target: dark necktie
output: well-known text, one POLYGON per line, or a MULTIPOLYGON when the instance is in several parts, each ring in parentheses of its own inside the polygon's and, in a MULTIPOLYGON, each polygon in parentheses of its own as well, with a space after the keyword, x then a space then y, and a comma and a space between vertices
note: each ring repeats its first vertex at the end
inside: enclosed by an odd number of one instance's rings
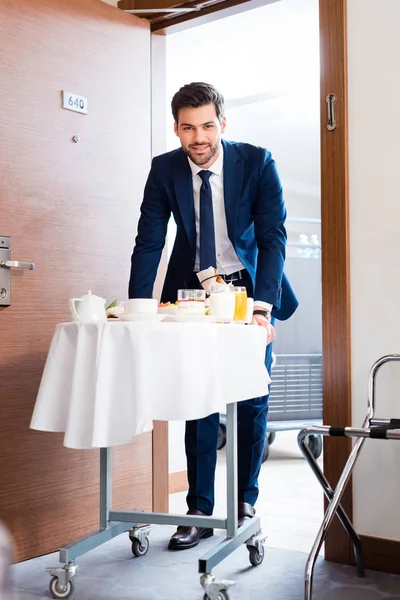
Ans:
POLYGON ((202 184, 200 190, 200 270, 204 270, 211 266, 216 268, 216 258, 215 239, 214 222, 212 198, 211 186, 209 180, 213 172, 202 170, 198 173, 202 180, 202 184))

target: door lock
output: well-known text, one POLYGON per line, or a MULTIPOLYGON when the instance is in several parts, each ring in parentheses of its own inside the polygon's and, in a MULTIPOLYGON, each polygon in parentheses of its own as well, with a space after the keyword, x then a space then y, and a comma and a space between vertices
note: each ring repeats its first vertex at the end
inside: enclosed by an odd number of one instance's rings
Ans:
POLYGON ((22 261, 17 261, 11 260, 11 240, 10 236, 4 236, 0 235, 0 306, 11 306, 11 269, 16 268, 21 268, 31 270, 35 267, 34 263, 22 261))

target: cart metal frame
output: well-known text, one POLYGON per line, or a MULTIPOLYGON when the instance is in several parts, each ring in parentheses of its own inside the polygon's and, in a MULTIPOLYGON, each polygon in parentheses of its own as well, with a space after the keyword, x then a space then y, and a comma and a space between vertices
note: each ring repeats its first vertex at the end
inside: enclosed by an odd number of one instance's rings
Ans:
POLYGON ((386 363, 400 361, 400 354, 390 354, 382 357, 373 364, 370 370, 368 380, 368 392, 367 413, 361 428, 356 428, 348 426, 343 427, 323 425, 303 429, 298 435, 298 444, 303 455, 322 487, 329 504, 306 564, 304 582, 304 600, 311 600, 313 575, 316 559, 335 515, 339 520, 349 535, 353 543, 357 573, 358 577, 364 577, 365 573, 361 541, 353 526, 340 503, 366 438, 400 440, 400 418, 375 418, 376 397, 375 390, 375 380, 377 372, 386 363), (306 440, 309 435, 314 435, 357 438, 337 484, 336 488, 332 488, 307 445, 306 440))
POLYGON ((150 531, 149 524, 162 524, 216 528, 226 530, 226 538, 199 559, 198 572, 202 574, 200 581, 205 593, 204 600, 229 600, 226 590, 236 582, 225 580, 215 580, 211 570, 245 542, 248 549, 250 561, 253 566, 258 566, 263 561, 265 537, 261 536, 260 519, 255 516, 238 529, 238 500, 237 451, 237 403, 227 404, 227 443, 226 458, 227 480, 227 518, 218 518, 211 516, 182 515, 135 511, 116 511, 112 509, 112 479, 111 448, 100 448, 100 529, 92 534, 60 549, 59 560, 65 566, 45 569, 52 577, 50 584, 50 593, 55 598, 69 598, 74 590, 73 578, 79 568, 74 559, 101 545, 122 533, 129 531, 129 537, 133 545, 132 550, 136 556, 142 556, 147 553, 149 542, 148 538, 150 531))

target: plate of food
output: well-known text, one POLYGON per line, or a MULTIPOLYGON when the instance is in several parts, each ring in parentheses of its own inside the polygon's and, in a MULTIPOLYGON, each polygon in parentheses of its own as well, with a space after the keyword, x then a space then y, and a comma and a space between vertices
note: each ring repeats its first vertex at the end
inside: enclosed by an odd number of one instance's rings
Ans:
POLYGON ((106 307, 106 311, 107 319, 111 321, 114 320, 118 320, 121 314, 122 314, 126 311, 125 310, 123 306, 119 301, 117 298, 106 307))
POLYGON ((158 314, 169 315, 174 315, 176 314, 178 310, 178 306, 177 302, 173 303, 168 302, 166 303, 160 303, 158 307, 158 314))

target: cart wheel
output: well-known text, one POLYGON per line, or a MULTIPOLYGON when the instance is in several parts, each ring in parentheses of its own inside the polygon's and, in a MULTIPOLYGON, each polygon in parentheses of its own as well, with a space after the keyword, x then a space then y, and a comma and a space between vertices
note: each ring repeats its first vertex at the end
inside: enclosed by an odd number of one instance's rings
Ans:
MULTIPOLYGON (((229 598, 228 594, 226 590, 220 590, 218 594, 218 600, 229 600, 229 598)), ((203 598, 203 600, 210 600, 209 596, 206 593, 203 598)))
POLYGON ((217 448, 219 450, 225 447, 226 443, 226 426, 223 424, 219 424, 217 448))
POLYGON ((149 549, 149 539, 146 537, 143 544, 136 538, 132 538, 132 552, 135 557, 140 557, 146 555, 149 549))
POLYGON ((307 444, 311 452, 315 459, 319 458, 322 452, 323 446, 322 437, 319 435, 311 435, 306 438, 307 440, 307 444))
POLYGON ((274 442, 276 437, 276 432, 274 431, 272 431, 267 433, 267 437, 269 445, 270 445, 274 442))
POLYGON ((59 581, 57 575, 51 578, 49 585, 49 590, 52 598, 59 599, 64 599, 68 598, 73 594, 74 590, 74 584, 72 580, 69 580, 66 585, 65 590, 59 585, 59 581))
POLYGON ((260 552, 256 547, 252 546, 248 546, 249 554, 249 558, 251 565, 255 567, 260 565, 263 562, 265 553, 264 551, 264 547, 260 545, 260 552))
POLYGON ((268 437, 266 437, 264 442, 264 446, 262 460, 263 464, 268 458, 269 454, 269 444, 268 437))

